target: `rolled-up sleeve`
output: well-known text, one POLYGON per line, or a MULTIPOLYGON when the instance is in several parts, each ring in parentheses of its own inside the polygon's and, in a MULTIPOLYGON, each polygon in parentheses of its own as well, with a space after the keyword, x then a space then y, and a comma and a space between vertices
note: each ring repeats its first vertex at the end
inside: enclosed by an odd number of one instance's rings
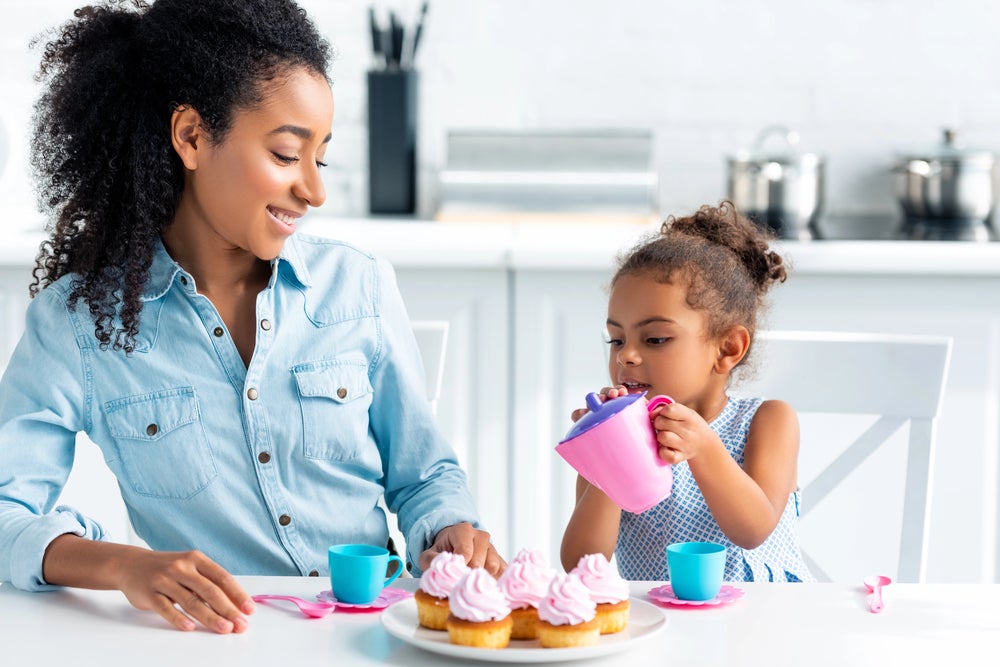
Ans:
POLYGON ((383 459, 385 474, 385 496, 388 507, 398 515, 400 527, 407 541, 408 560, 416 566, 420 552, 428 548, 441 528, 466 521, 478 527, 478 517, 465 473, 458 462, 454 451, 438 429, 426 395, 424 373, 412 328, 391 265, 380 260, 378 264, 377 296, 379 307, 380 350, 372 369, 374 399, 371 409, 371 425, 383 459))
POLYGON ((46 289, 28 306, 25 332, 16 347, 0 382, 0 578, 23 590, 40 590, 49 588, 42 575, 42 562, 46 547, 59 535, 70 533, 94 539, 103 539, 105 533, 98 524, 67 507, 55 507, 72 467, 77 432, 85 430, 87 373, 86 358, 78 344, 78 335, 65 304, 65 294, 53 287, 46 289))

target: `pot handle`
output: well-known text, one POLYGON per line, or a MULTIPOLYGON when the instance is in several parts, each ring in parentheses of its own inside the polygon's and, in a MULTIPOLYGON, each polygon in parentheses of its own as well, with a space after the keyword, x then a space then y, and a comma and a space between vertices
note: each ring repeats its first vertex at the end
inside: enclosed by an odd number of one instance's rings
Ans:
POLYGON ((785 126, 779 125, 771 125, 763 128, 758 134, 755 140, 754 147, 756 151, 761 151, 768 139, 778 136, 782 138, 786 146, 793 152, 798 150, 800 139, 798 132, 785 126))

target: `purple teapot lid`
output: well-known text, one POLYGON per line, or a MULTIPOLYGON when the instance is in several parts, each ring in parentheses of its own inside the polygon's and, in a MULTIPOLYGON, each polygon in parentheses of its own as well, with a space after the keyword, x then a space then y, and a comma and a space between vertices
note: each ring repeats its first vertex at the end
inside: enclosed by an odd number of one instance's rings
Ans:
POLYGON ((600 393, 592 392, 586 395, 586 403, 589 411, 575 423, 562 442, 576 437, 606 421, 645 396, 646 392, 626 395, 604 401, 602 401, 600 393))

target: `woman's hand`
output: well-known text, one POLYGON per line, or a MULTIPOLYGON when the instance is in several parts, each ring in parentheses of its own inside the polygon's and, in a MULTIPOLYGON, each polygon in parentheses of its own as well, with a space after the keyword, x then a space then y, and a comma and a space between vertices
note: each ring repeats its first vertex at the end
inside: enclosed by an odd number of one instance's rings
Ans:
POLYGON ((440 552, 452 552, 463 556, 470 567, 481 567, 497 578, 505 569, 507 564, 499 555, 490 541, 489 533, 475 528, 469 523, 459 523, 442 529, 435 537, 434 542, 429 549, 421 553, 419 560, 420 570, 428 570, 431 560, 440 552))
POLYGON ((652 421, 659 447, 658 454, 663 461, 673 464, 694 459, 709 448, 724 447, 719 437, 696 411, 677 403, 672 403, 652 410, 652 421))
MULTIPOLYGON (((615 387, 603 387, 599 393, 603 402, 616 398, 627 395, 628 391, 626 387, 622 386, 617 386, 615 387)), ((578 408, 571 413, 571 418, 573 422, 577 421, 590 411, 586 408, 578 408)))
POLYGON ((64 534, 53 540, 46 550, 43 562, 43 577, 48 584, 99 590, 121 590, 130 603, 138 609, 155 611, 179 630, 193 631, 199 623, 210 630, 222 634, 244 632, 249 625, 245 615, 253 612, 256 606, 250 596, 226 570, 199 551, 177 552, 158 552, 136 546, 86 539, 73 534, 64 534))
POLYGON ((248 621, 244 614, 253 613, 255 606, 250 596, 227 571, 199 551, 177 552, 159 552, 143 550, 122 564, 119 588, 133 606, 139 609, 155 611, 178 629, 186 631, 194 630, 197 623, 218 634, 241 633, 247 629, 248 621))

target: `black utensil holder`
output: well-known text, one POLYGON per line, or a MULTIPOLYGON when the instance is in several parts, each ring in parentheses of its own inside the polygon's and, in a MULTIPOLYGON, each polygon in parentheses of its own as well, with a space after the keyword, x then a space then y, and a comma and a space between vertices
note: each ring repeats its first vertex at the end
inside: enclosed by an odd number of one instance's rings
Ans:
POLYGON ((367 76, 368 94, 369 210, 374 214, 414 214, 416 207, 416 184, 417 96, 418 75, 412 69, 391 71, 369 71, 367 76))

